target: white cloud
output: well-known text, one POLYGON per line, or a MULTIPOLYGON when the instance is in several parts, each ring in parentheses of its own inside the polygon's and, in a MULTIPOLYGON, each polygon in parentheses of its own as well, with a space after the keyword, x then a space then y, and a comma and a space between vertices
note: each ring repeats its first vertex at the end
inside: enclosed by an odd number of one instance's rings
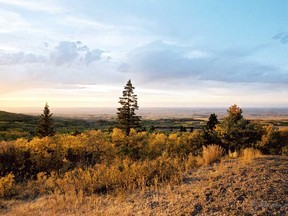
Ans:
POLYGON ((30 27, 30 24, 19 14, 15 12, 4 10, 0 9, 0 33, 8 33, 16 31, 20 31, 22 30, 30 27))
POLYGON ((60 44, 56 47, 56 51, 50 54, 50 60, 56 64, 57 65, 61 65, 67 63, 73 63, 75 59, 79 56, 78 49, 76 43, 73 42, 63 41, 59 43, 60 44))
POLYGON ((73 27, 90 29, 97 30, 115 30, 116 27, 112 25, 106 24, 102 22, 102 23, 91 19, 79 17, 68 15, 67 15, 63 17, 60 22, 65 25, 73 27))
MULTIPOLYGON (((48 64, 51 63, 59 66, 63 65, 80 64, 87 65, 93 62, 98 61, 102 58, 103 51, 99 49, 95 49, 89 50, 88 46, 84 45, 79 41, 75 42, 69 41, 61 41, 52 51, 51 53, 46 56, 40 54, 32 53, 26 53, 22 51, 18 52, 14 52, 0 51, 0 65, 13 65, 31 63, 44 63, 48 64)), ((108 58, 107 54, 104 60, 108 58)))
POLYGON ((22 8, 27 10, 43 12, 54 13, 58 13, 64 10, 57 4, 57 1, 51 0, 47 1, 43 0, 36 0, 38 1, 32 0, 0 0, 0 4, 4 5, 8 5, 17 7, 22 8))
POLYGON ((35 54, 33 53, 15 52, 9 53, 1 53, 0 51, 0 65, 13 65, 17 64, 34 63, 42 63, 46 62, 46 58, 44 56, 35 54))
POLYGON ((58 46, 56 46, 55 51, 50 54, 50 61, 57 65, 69 64, 76 63, 82 63, 89 64, 93 62, 97 61, 101 59, 101 56, 104 51, 97 49, 89 50, 88 46, 84 45, 79 41, 75 42, 67 41, 61 41, 58 46))
POLYGON ((198 50, 194 50, 186 53, 184 53, 183 57, 190 59, 205 58, 209 56, 209 54, 205 52, 198 50))

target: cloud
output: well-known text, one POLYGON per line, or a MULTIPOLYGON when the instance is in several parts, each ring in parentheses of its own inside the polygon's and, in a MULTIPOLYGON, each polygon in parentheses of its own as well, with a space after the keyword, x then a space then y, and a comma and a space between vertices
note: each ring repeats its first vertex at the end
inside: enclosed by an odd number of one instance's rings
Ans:
MULTIPOLYGON (((84 45, 79 41, 74 42, 68 41, 61 41, 55 48, 51 53, 46 56, 35 53, 15 52, 0 51, 0 65, 10 65, 32 63, 43 63, 50 64, 58 66, 67 65, 88 65, 94 62, 101 60, 104 51, 98 49, 94 49, 90 50, 88 46, 84 45)), ((48 44, 46 42, 44 47, 48 48, 48 44)))
POLYGON ((34 63, 42 63, 46 62, 46 58, 42 55, 38 55, 33 53, 27 53, 27 54, 23 52, 7 53, 3 52, 1 53, 0 51, 0 65, 13 65, 17 64, 34 63))
POLYGON ((90 51, 88 49, 87 53, 86 51, 85 62, 88 64, 94 61, 97 61, 101 59, 101 55, 103 52, 104 51, 97 49, 95 49, 90 51))
POLYGON ((281 32, 275 35, 275 37, 274 35, 272 39, 277 40, 279 40, 281 43, 286 44, 288 43, 288 32, 282 31, 284 32, 281 32))
POLYGON ((0 9, 0 33, 8 33, 21 30, 26 29, 30 27, 30 24, 19 14, 15 12, 9 11, 4 10, 0 9))
POLYGON ((26 1, 20 0, 0 0, 0 4, 4 5, 8 5, 21 8, 32 11, 36 11, 52 13, 58 13, 62 11, 62 8, 54 1, 36 0, 38 1, 30 0, 24 0, 26 1))
POLYGON ((116 73, 112 74, 116 65, 106 60, 108 56, 102 57, 103 51, 99 49, 91 49, 86 45, 79 41, 62 41, 54 48, 48 44, 43 45, 48 53, 44 55, 30 52, 15 52, 0 50, 0 76, 1 94, 6 92, 45 87, 52 88, 57 88, 58 84, 62 86, 78 84, 91 84, 100 83, 103 81, 113 82, 119 77, 116 73))
POLYGON ((116 26, 105 23, 100 22, 90 19, 77 16, 78 17, 67 15, 65 16, 64 16, 62 21, 59 22, 61 22, 65 25, 68 26, 80 28, 89 28, 89 29, 105 31, 110 30, 115 30, 116 26))
POLYGON ((66 41, 61 41, 58 46, 55 47, 56 51, 50 54, 50 60, 57 65, 62 65, 67 63, 71 63, 79 56, 77 44, 78 43, 66 41))
POLYGON ((140 77, 145 81, 158 82, 162 80, 179 80, 183 81, 188 80, 195 83, 195 80, 206 80, 230 82, 283 83, 288 82, 288 71, 269 64, 262 64, 249 60, 248 56, 252 55, 253 51, 246 51, 234 49, 222 51, 206 51, 199 49, 177 46, 160 41, 156 41, 145 45, 132 51, 128 56, 128 60, 119 67, 119 70, 123 72, 128 72, 140 77))
POLYGON ((50 55, 50 60, 56 65, 61 65, 75 63, 83 63, 88 65, 89 64, 93 62, 97 61, 101 59, 101 56, 104 51, 97 49, 89 50, 88 46, 84 45, 79 41, 75 42, 67 41, 61 41, 58 46, 55 47, 56 51, 52 52, 50 55))
POLYGON ((125 72, 133 72, 137 73, 145 78, 156 79, 168 79, 178 77, 184 77, 188 76, 197 75, 199 71, 190 71, 192 61, 196 62, 198 58, 195 58, 195 60, 190 60, 192 59, 185 56, 191 53, 182 49, 184 48, 174 47, 161 41, 156 41, 134 50, 128 54, 128 61, 119 67, 120 71, 125 72))

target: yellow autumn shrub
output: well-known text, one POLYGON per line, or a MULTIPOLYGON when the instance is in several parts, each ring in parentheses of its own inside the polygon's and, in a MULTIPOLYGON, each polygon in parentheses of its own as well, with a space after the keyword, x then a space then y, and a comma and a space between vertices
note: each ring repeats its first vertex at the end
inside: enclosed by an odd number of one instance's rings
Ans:
POLYGON ((13 191, 14 181, 14 175, 10 173, 11 174, 9 174, 5 176, 0 178, 0 197, 2 198, 8 196, 10 196, 11 195, 13 191))

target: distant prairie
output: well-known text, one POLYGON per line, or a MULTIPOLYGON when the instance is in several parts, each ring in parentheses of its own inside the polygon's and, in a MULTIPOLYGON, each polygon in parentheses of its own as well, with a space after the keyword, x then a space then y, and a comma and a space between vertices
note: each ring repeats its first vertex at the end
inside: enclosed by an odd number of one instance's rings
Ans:
MULTIPOLYGON (((211 113, 215 113, 220 119, 224 117, 228 109, 224 107, 159 107, 140 107, 138 114, 142 116, 145 119, 177 118, 202 118, 206 119, 211 113)), ((84 118, 84 119, 93 117, 95 118, 108 119, 115 118, 117 110, 116 107, 95 107, 91 108, 89 107, 55 107, 51 106, 51 111, 55 116, 84 118)), ((265 119, 263 120, 274 119, 272 120, 280 119, 284 120, 288 119, 288 107, 246 107, 248 108, 243 107, 243 111, 247 119, 265 119)), ((42 111, 43 108, 35 107, 0 107, 0 110, 17 113, 27 114, 34 115, 39 115, 42 111)))

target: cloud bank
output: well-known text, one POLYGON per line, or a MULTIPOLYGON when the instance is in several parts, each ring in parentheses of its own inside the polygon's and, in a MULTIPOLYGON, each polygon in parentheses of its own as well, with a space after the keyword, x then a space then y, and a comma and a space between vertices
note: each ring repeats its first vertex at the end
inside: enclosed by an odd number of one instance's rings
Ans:
POLYGON ((119 68, 119 70, 133 73, 148 81, 154 81, 176 79, 205 80, 241 83, 243 82, 270 83, 288 83, 288 71, 280 68, 274 65, 256 63, 249 59, 250 54, 252 53, 234 49, 223 51, 205 51, 197 49, 181 47, 165 43, 161 41, 156 41, 134 50, 129 54, 128 61, 122 64, 119 68))
MULTIPOLYGON (((70 41, 61 41, 53 50, 51 53, 47 55, 47 56, 35 53, 25 53, 24 51, 18 52, 10 52, 0 51, 0 65, 10 65, 32 63, 40 63, 51 64, 59 66, 65 65, 80 64, 88 65, 91 63, 101 60, 104 51, 99 49, 90 49, 87 45, 83 45, 81 41, 72 42, 70 41)), ((48 47, 48 43, 45 43, 45 46, 48 47)))
POLYGON ((94 49, 90 50, 86 45, 84 45, 79 41, 75 42, 63 41, 61 42, 60 42, 58 46, 56 46, 55 51, 50 54, 50 61, 56 65, 61 65, 75 63, 75 62, 80 63, 89 64, 95 61, 97 61, 101 59, 101 54, 105 52, 99 49, 94 49))
POLYGON ((49 52, 45 55, 34 53, 16 52, 14 53, 0 52, 0 68, 4 73, 0 74, 2 86, 6 85, 6 89, 10 89, 30 88, 42 86, 48 86, 67 85, 70 89, 72 85, 89 85, 105 83, 109 85, 120 85, 128 79, 137 80, 145 86, 151 87, 155 89, 161 89, 166 88, 170 85, 176 86, 180 84, 188 89, 198 85, 211 82, 228 83, 251 83, 274 84, 283 85, 288 83, 288 71, 274 65, 262 64, 250 60, 249 57, 253 56, 254 50, 235 49, 225 50, 207 50, 195 47, 181 46, 176 44, 160 41, 151 42, 132 50, 120 61, 116 60, 112 57, 108 56, 106 51, 99 49, 91 48, 79 41, 61 41, 52 50, 47 42, 44 45, 49 52), (7 85, 5 83, 14 83, 7 85))

